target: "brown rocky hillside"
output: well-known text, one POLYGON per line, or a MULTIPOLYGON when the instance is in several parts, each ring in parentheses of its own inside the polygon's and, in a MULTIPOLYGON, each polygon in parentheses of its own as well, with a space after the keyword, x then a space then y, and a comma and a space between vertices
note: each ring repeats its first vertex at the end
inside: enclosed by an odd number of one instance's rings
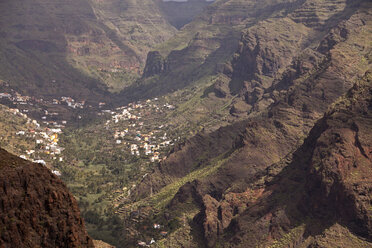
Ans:
POLYGON ((371 247, 370 226, 370 183, 368 169, 372 165, 369 154, 371 123, 371 64, 371 4, 367 1, 352 2, 343 0, 343 8, 331 1, 302 1, 283 18, 270 18, 248 28, 244 31, 237 51, 231 62, 225 65, 223 73, 226 80, 220 80, 207 90, 219 98, 232 98, 230 114, 244 120, 209 133, 202 133, 180 145, 143 180, 132 193, 132 198, 140 203, 163 199, 162 204, 156 204, 152 219, 174 219, 183 224, 164 240, 165 247, 232 247, 336 247, 337 242, 343 242, 340 247, 371 247), (303 18, 299 18, 299 13, 307 13, 303 18), (346 162, 345 168, 339 164, 346 162), (319 121, 326 111, 326 116, 319 121), (340 104, 340 96, 344 103, 340 104), (150 193, 156 194, 149 198, 150 193))
POLYGON ((243 191, 229 190, 224 192, 221 198, 207 194, 203 196, 204 209, 201 216, 206 238, 210 247, 217 243, 221 243, 225 248, 227 243, 237 247, 256 247, 260 244, 264 247, 372 247, 371 238, 371 202, 372 176, 370 172, 372 165, 371 147, 372 143, 371 131, 372 127, 372 90, 371 73, 365 79, 355 84, 346 96, 337 101, 325 115, 313 128, 301 147, 284 160, 269 167, 262 173, 251 181, 243 191), (222 236, 221 240, 217 239, 222 236))
POLYGON ((84 222, 80 216, 80 212, 76 201, 63 182, 42 165, 29 162, 10 154, 4 150, 0 148, 0 247, 4 248, 23 247, 28 247, 32 248, 41 247, 49 248, 63 247, 67 248, 74 247, 78 248, 87 247, 94 247, 93 242, 86 232, 84 222))
MULTIPOLYGON (((337 100, 311 130, 301 146, 292 151, 300 134, 296 129, 297 124, 288 118, 294 114, 282 113, 282 117, 293 123, 289 125, 278 117, 279 112, 265 121, 251 121, 246 124, 246 131, 235 129, 241 136, 242 143, 232 146, 235 151, 225 153, 222 165, 214 172, 204 175, 193 181, 184 184, 157 218, 163 214, 167 220, 177 219, 184 224, 162 242, 167 247, 257 247, 372 247, 371 230, 371 213, 372 183, 370 170, 372 166, 371 150, 372 140, 371 134, 372 126, 372 76, 368 72, 363 79, 356 82, 346 95, 337 100), (188 216, 188 223, 184 217, 188 216)), ((183 154, 191 149, 186 145, 183 151, 176 152, 168 165, 175 168, 169 169, 160 167, 160 175, 168 175, 169 184, 176 176, 178 163, 187 168, 188 162, 183 154), (179 163, 173 161, 178 156, 179 163)), ((205 167, 215 166, 215 159, 208 163, 204 162, 205 167)), ((155 182, 160 178, 154 174, 151 179, 155 182)), ((221 131, 215 137, 226 138, 221 131)), ((194 158, 193 166, 199 166, 194 158)), ((196 157, 201 153, 194 152, 196 157)), ((179 171, 178 177, 184 172, 179 171)))

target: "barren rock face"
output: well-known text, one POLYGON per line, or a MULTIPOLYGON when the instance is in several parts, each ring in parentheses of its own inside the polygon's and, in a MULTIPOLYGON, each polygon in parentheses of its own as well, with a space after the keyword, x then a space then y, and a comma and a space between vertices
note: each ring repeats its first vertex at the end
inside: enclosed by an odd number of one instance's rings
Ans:
POLYGON ((253 89, 257 84, 264 88, 271 86, 271 81, 275 76, 283 71, 283 69, 291 64, 294 57, 298 55, 308 42, 312 31, 303 25, 294 23, 291 19, 286 19, 265 21, 249 29, 244 33, 238 50, 237 57, 233 62, 235 69, 233 77, 243 80, 252 81, 247 90, 253 89), (264 79, 262 77, 269 77, 264 79))
POLYGON ((146 67, 145 66, 143 75, 144 77, 148 77, 166 72, 167 68, 167 63, 164 59, 159 52, 155 51, 151 52, 149 52, 147 56, 146 67))
POLYGON ((335 108, 329 113, 323 121, 322 125, 326 125, 327 129, 320 135, 316 142, 314 151, 310 163, 309 173, 310 173, 308 182, 306 186, 310 201, 308 207, 314 211, 316 216, 324 216, 326 211, 330 211, 337 216, 341 216, 343 223, 345 223, 355 232, 370 239, 372 238, 371 204, 370 199, 372 191, 371 176, 370 170, 372 165, 372 139, 371 132, 372 126, 371 105, 372 101, 371 94, 371 77, 369 73, 367 81, 368 85, 355 85, 345 98, 345 102, 341 101, 337 103, 335 108))
POLYGON ((54 175, 46 168, 39 164, 35 164, 24 160, 10 154, 0 148, 0 224, 1 228, 0 235, 0 247, 48 247, 52 248, 57 247, 94 247, 91 239, 86 232, 84 223, 79 211, 76 201, 72 195, 61 180, 54 175))
MULTIPOLYGON (((285 244, 287 248, 302 244, 306 247, 327 247, 327 244, 347 244, 351 247, 371 247, 371 202, 372 192, 371 177, 372 159, 371 154, 372 138, 371 134, 372 126, 372 101, 371 74, 367 73, 363 80, 359 82, 326 113, 324 117, 315 124, 302 146, 285 158, 253 176, 247 173, 243 180, 243 166, 249 166, 249 161, 237 166, 237 161, 230 161, 221 172, 214 176, 184 186, 177 194, 174 201, 182 202, 188 194, 194 196, 196 203, 202 198, 200 215, 194 221, 202 225, 207 247, 214 247, 218 244, 224 247, 255 247, 259 244, 269 247, 274 244, 285 244), (335 233, 342 233, 337 242, 334 237, 335 233)), ((180 205, 170 204, 170 208, 176 208, 180 205)), ((250 154, 255 151, 250 148, 250 154)))

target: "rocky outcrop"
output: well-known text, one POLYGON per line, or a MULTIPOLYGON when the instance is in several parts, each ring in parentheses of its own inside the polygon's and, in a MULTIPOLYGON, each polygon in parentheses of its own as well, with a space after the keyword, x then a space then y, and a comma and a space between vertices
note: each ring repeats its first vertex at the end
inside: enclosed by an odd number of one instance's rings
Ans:
POLYGON ((40 164, 35 164, 24 160, 10 154, 0 148, 0 243, 0 247, 48 247, 52 248, 57 247, 94 247, 93 242, 86 232, 83 219, 80 216, 79 208, 75 199, 60 179, 40 164))
POLYGON ((225 230, 229 227, 232 222, 233 218, 238 216, 243 213, 247 206, 253 204, 257 198, 261 197, 264 190, 259 189, 254 191, 252 190, 247 190, 246 192, 238 193, 229 193, 225 195, 223 200, 219 201, 214 198, 207 193, 203 198, 201 216, 198 216, 199 219, 194 219, 197 221, 201 221, 203 227, 204 233, 204 237, 206 240, 207 247, 215 247, 219 239, 223 234, 225 230))
POLYGON ((160 53, 157 51, 150 51, 147 56, 146 65, 144 69, 143 76, 144 77, 149 77, 160 74, 166 72, 167 68, 167 63, 160 53))
MULTIPOLYGON (((244 85, 248 90, 252 90, 258 86, 264 89, 269 87, 276 75, 281 72, 292 63, 292 59, 299 54, 309 41, 309 35, 311 35, 311 30, 300 24, 296 24, 290 19, 285 18, 280 20, 274 19, 262 22, 244 32, 235 58, 233 64, 234 70, 233 79, 247 81, 244 85)), ((234 93, 239 93, 238 85, 231 84, 234 93)))

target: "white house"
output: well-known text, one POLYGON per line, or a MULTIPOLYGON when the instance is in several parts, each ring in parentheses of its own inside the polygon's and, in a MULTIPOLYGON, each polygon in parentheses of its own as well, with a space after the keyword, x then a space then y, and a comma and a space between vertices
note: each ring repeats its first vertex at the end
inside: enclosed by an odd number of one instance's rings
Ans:
POLYGON ((56 175, 57 176, 61 176, 62 175, 61 172, 60 172, 57 170, 52 170, 52 173, 56 175))

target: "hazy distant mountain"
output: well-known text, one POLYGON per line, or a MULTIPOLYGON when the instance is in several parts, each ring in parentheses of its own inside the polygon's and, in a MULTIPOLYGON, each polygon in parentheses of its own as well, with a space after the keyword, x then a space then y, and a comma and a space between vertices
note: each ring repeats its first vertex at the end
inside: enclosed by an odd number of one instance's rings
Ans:
POLYGON ((211 1, 199 0, 189 0, 165 1, 163 0, 160 4, 160 8, 171 25, 172 25, 179 29, 183 27, 186 24, 192 21, 196 16, 202 12, 205 7, 211 3, 211 1))
POLYGON ((161 15, 156 3, 152 1, 94 1, 80 0, 71 2, 62 0, 50 2, 46 1, 18 1, 4 1, 0 4, 1 48, 1 67, 0 76, 2 80, 10 81, 11 85, 28 94, 51 96, 59 95, 62 90, 68 95, 84 98, 95 98, 106 90, 106 86, 121 88, 112 84, 126 84, 130 75, 136 76, 140 71, 148 50, 156 44, 169 38, 176 30, 161 15), (105 80, 104 72, 114 69, 121 69, 121 80, 105 80))
POLYGON ((40 95, 52 97, 59 96, 62 90, 68 95, 95 100, 101 97, 106 91, 117 92, 134 82, 142 72, 148 51, 173 36, 177 32, 175 26, 183 25, 188 22, 208 4, 202 1, 191 1, 187 3, 164 2, 157 0, 144 1, 128 0, 121 1, 117 0, 102 1, 90 0, 67 1, 61 0, 51 2, 35 0, 28 1, 17 0, 0 2, 0 23, 1 29, 0 40, 1 44, 0 75, 1 79, 9 82, 20 91, 33 95, 40 95))

